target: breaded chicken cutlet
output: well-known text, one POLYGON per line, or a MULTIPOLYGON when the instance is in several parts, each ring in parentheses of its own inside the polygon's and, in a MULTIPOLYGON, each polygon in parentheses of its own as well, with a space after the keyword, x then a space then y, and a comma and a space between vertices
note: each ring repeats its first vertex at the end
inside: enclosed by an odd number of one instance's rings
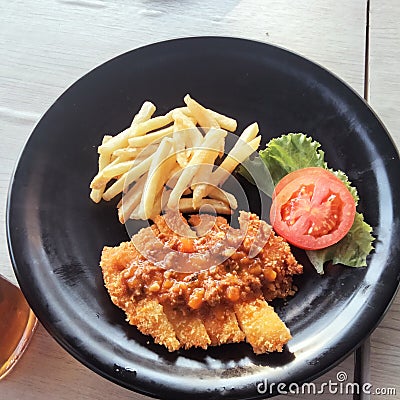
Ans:
POLYGON ((158 216, 153 226, 143 229, 128 242, 124 242, 116 247, 104 247, 100 262, 106 287, 114 304, 125 311, 129 323, 136 326, 143 334, 151 335, 156 343, 166 346, 170 352, 183 348, 199 347, 203 348, 246 340, 257 354, 281 350, 291 337, 289 330, 267 302, 277 298, 284 298, 294 294, 296 289, 292 281, 293 275, 302 273, 302 267, 294 258, 286 241, 274 233, 270 226, 253 214, 242 212, 239 218, 240 229, 232 229, 225 219, 195 215, 189 218, 190 227, 182 216, 158 216), (177 233, 177 226, 183 227, 184 237, 177 233))

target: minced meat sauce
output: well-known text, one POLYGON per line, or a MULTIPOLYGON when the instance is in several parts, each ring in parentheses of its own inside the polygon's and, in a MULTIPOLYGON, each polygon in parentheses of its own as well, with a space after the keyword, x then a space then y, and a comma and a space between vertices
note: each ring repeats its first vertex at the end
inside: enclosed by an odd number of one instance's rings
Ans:
POLYGON ((156 297, 161 304, 186 305, 191 309, 199 309, 204 305, 214 306, 220 303, 239 302, 261 294, 268 301, 293 295, 296 289, 292 282, 292 275, 302 273, 302 267, 293 256, 286 241, 274 233, 270 226, 253 214, 242 212, 239 218, 240 228, 236 229, 229 226, 225 218, 201 218, 198 214, 189 219, 190 227, 180 215, 171 219, 180 219, 172 222, 164 216, 157 217, 154 225, 141 231, 133 237, 131 242, 126 243, 126 248, 114 262, 114 268, 121 270, 121 279, 124 289, 138 300, 146 296, 156 297), (182 224, 183 219, 185 235, 178 234, 171 226, 182 224))

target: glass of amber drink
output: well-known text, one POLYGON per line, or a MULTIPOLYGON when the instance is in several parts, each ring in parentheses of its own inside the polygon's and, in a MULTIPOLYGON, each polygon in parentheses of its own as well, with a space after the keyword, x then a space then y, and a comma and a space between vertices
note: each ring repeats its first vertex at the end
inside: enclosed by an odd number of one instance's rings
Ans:
POLYGON ((29 342, 37 324, 37 319, 28 304, 19 288, 0 275, 0 380, 6 376, 15 365, 25 350, 29 342))

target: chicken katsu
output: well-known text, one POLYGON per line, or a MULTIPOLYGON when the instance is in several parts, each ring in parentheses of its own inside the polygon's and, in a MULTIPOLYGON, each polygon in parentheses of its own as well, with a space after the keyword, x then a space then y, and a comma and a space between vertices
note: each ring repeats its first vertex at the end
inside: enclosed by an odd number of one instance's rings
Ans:
POLYGON ((303 269, 294 257, 287 242, 276 234, 266 222, 259 219, 255 214, 240 212, 239 228, 232 228, 225 218, 196 214, 187 220, 180 214, 166 214, 155 218, 152 226, 142 229, 128 241, 116 247, 104 247, 100 263, 106 287, 114 304, 126 312, 127 321, 145 335, 151 335, 156 343, 164 345, 169 351, 199 347, 205 349, 209 346, 246 341, 250 344, 256 354, 282 350, 291 337, 289 329, 267 302, 294 295, 297 289, 293 283, 293 276, 302 273, 303 269))

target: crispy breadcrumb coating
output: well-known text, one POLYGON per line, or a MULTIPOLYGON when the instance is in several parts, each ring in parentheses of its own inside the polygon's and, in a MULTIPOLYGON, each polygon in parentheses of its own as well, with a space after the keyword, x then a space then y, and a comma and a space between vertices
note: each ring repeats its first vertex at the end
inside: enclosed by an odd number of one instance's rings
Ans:
MULTIPOLYGON (((156 224, 139 232, 135 240, 121 243, 118 247, 104 247, 100 263, 105 283, 113 303, 125 311, 129 323, 136 326, 142 334, 151 335, 156 343, 164 345, 170 352, 182 348, 199 347, 205 349, 210 345, 214 346, 247 340, 256 354, 281 350, 291 337, 289 330, 267 302, 275 298, 284 298, 295 293, 292 281, 292 275, 302 273, 302 267, 294 258, 287 243, 273 232, 269 226, 253 214, 243 213, 239 219, 242 228, 243 219, 247 218, 248 224, 245 234, 241 236, 242 242, 221 264, 192 273, 167 269, 153 263, 137 250, 134 243, 143 243, 144 247, 154 249, 151 236, 158 238, 157 249, 162 252, 165 246, 171 248, 184 245, 184 249, 199 252, 215 244, 224 234, 228 237, 228 225, 224 218, 218 217, 212 224, 195 216, 189 218, 194 231, 204 229, 204 222, 208 223, 205 234, 201 238, 183 242, 181 237, 168 228, 163 217, 157 217, 156 224), (257 251, 256 256, 249 257, 255 246, 257 251)), ((197 258, 191 258, 190 262, 196 262, 197 258)))

